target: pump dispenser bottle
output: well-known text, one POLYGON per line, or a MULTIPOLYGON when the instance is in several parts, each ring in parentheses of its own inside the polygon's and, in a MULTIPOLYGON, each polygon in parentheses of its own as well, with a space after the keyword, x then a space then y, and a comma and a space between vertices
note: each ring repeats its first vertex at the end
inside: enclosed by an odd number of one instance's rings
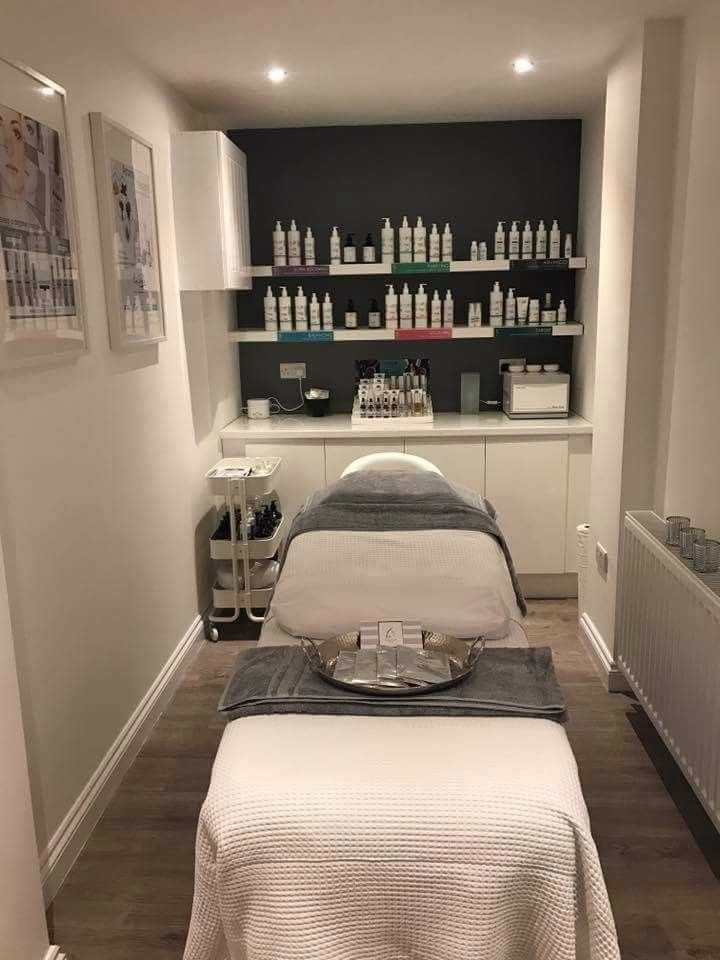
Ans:
POLYGON ((563 324, 567 323, 567 308, 564 299, 561 299, 558 307, 557 314, 557 324, 563 324))
POLYGON ((295 299, 295 327, 297 330, 304 331, 308 330, 307 305, 307 299, 303 291, 302 286, 299 286, 295 299))
POLYGON ((476 240, 471 241, 470 254, 470 261, 478 261, 478 244, 476 240))
POLYGON ((522 235, 522 253, 521 255, 523 260, 530 260, 533 256, 533 234, 530 222, 526 219, 522 235))
POLYGON ((412 296, 409 290, 408 284, 404 283, 402 291, 399 298, 400 310, 399 316, 400 318, 400 328, 409 329, 413 327, 412 296))
POLYGON ((505 259, 505 250, 506 252, 505 238, 504 221, 498 221, 494 239, 494 259, 505 259))
POLYGON ((503 293, 498 282, 496 281, 490 294, 490 305, 489 318, 491 327, 497 327, 502 326, 503 320, 503 293))
POLYGON ((291 299, 287 292, 287 288, 282 286, 278 300, 279 324, 281 331, 290 331, 293 329, 292 320, 292 306, 291 299))
POLYGON ((536 245, 535 258, 539 260, 543 260, 547 258, 547 232, 544 221, 540 219, 536 236, 536 245))
POLYGON ((394 286, 390 283, 385 299, 385 315, 386 327, 389 329, 396 329, 398 326, 398 295, 394 290, 394 286))
POLYGON ((557 259, 560 257, 561 239, 561 235, 557 219, 554 219, 550 231, 550 238, 549 255, 551 259, 557 259))
POLYGON ((436 289, 433 294, 430 307, 430 327, 436 329, 442 327, 442 302, 436 289))
POLYGON ((509 234, 509 260, 518 260, 520 255, 520 236, 516 220, 512 222, 509 234))
POLYGON ((271 286, 268 285, 264 302, 264 321, 265 329, 269 331, 274 331, 278 330, 277 300, 273 293, 271 286))
POLYGON ((443 302, 443 325, 446 329, 454 326, 454 301, 452 296, 452 292, 448 289, 446 292, 445 298, 443 302))
POLYGON ((316 261, 315 256, 315 241, 310 227, 307 227, 304 242, 304 247, 305 261, 306 265, 315 265, 316 261))
POLYGON ((437 224, 433 223, 430 232, 428 244, 428 258, 429 262, 440 262, 440 235, 437 228, 437 224))
POLYGON ((349 233, 346 238, 343 253, 343 258, 345 263, 355 263, 357 258, 355 244, 353 234, 349 233))
POLYGON ((293 218, 290 225, 287 236, 288 254, 288 261, 289 265, 301 265, 301 240, 300 233, 293 218))
POLYGON ((568 233, 565 238, 564 251, 564 257, 568 259, 572 258, 573 252, 572 254, 573 247, 572 238, 572 234, 568 233))
POLYGON ((398 231, 399 249, 399 262, 406 263, 412 261, 412 229, 409 227, 407 218, 405 215, 402 220, 402 224, 398 231))
POLYGON ((322 305, 322 325, 324 330, 333 330, 333 307, 330 294, 326 291, 322 305))
POLYGON ((421 217, 418 215, 416 225, 413 232, 413 260, 416 262, 427 262, 427 232, 421 217))
POLYGON ((274 265, 279 266, 285 266, 287 263, 286 248, 286 237, 280 221, 277 220, 273 234, 273 249, 274 265))
POLYGON ((383 263, 390 263, 394 262, 395 251, 394 232, 389 218, 385 218, 381 233, 381 257, 383 263))
POLYGON ((516 301, 514 292, 514 288, 510 288, 507 296, 505 300, 505 324, 509 326, 514 326, 516 319, 516 301))
POLYGON ((309 308, 309 322, 310 330, 321 330, 320 304, 318 300, 315 292, 313 292, 312 295, 309 308))
POLYGON ((441 240, 441 246, 442 250, 441 255, 441 259, 448 262, 452 261, 453 245, 453 236, 450 228, 450 224, 446 221, 441 240))
POLYGON ((488 250, 486 241, 480 241, 478 249, 478 259, 481 261, 487 261, 488 257, 488 250))
POLYGON ((425 286, 421 283, 415 296, 415 327, 420 328, 427 328, 428 324, 428 297, 425 291, 425 286))
POLYGON ((333 226, 330 238, 330 264, 341 264, 341 253, 340 238, 337 226, 333 226))

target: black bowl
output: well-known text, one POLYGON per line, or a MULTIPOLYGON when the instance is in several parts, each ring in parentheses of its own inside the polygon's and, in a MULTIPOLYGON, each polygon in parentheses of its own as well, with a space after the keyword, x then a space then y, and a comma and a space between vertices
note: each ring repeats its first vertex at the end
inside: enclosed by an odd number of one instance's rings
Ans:
POLYGON ((310 416, 317 417, 321 417, 325 415, 329 407, 330 401, 330 397, 322 398, 311 398, 305 397, 305 407, 310 416))

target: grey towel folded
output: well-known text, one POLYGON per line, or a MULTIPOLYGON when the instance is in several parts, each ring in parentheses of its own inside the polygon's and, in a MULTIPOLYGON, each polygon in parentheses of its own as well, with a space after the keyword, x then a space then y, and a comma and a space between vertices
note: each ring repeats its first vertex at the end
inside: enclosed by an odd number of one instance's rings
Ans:
POLYGON ((458 684, 445 690, 407 697, 384 697, 336 688, 311 669, 300 646, 267 646, 241 652, 218 709, 230 720, 254 715, 299 713, 304 714, 383 716, 516 716, 561 720, 565 720, 565 705, 563 695, 555 674, 550 648, 490 648, 483 652, 474 671, 458 684))

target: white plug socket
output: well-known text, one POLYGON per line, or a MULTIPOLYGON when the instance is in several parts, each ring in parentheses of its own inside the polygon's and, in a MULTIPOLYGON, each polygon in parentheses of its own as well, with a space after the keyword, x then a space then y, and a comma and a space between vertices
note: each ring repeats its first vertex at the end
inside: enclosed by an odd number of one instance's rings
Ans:
POLYGON ((306 378, 306 363, 280 363, 280 378, 284 380, 293 379, 302 379, 306 378))

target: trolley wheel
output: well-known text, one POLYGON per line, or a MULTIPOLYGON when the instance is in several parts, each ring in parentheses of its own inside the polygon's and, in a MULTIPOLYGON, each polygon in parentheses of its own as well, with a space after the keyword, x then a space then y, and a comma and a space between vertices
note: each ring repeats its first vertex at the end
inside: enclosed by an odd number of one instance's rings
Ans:
POLYGON ((218 629, 214 626, 210 626, 208 633, 208 639, 212 642, 219 642, 219 633, 218 629))

